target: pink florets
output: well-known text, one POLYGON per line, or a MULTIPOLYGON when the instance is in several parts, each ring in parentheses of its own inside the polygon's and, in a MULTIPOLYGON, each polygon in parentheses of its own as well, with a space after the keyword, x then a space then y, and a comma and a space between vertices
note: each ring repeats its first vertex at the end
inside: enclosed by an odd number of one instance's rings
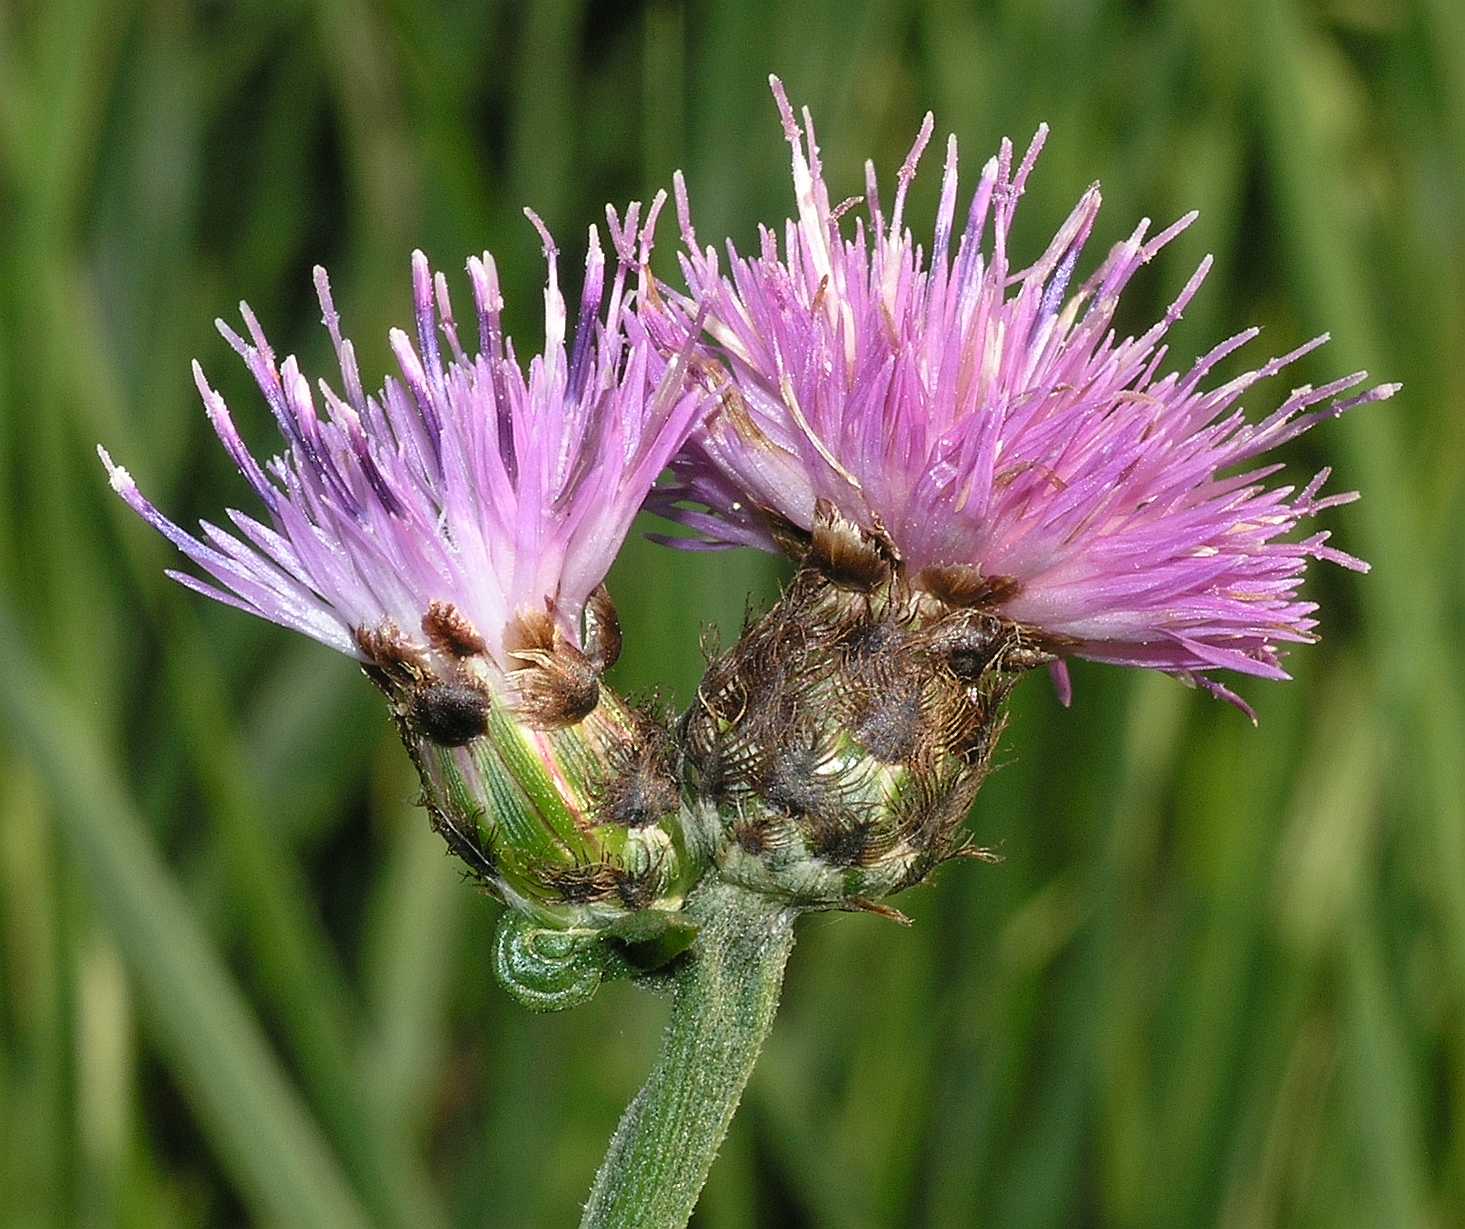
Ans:
MULTIPOLYGON (((505 670, 504 631, 518 616, 551 614, 563 635, 578 646, 585 603, 607 572, 646 493, 706 407, 702 393, 686 388, 681 359, 664 360, 627 311, 626 261, 618 261, 604 313, 605 263, 596 230, 590 229, 585 284, 572 346, 566 347, 566 308, 557 281, 557 251, 547 230, 530 214, 543 239, 549 272, 545 293, 545 348, 524 367, 503 334, 497 269, 489 253, 469 261, 480 352, 464 352, 442 274, 433 275, 420 251, 412 261, 417 337, 393 329, 389 339, 400 371, 375 395, 365 393, 351 342, 342 336, 325 271, 316 269, 316 288, 339 363, 340 390, 318 383, 324 417, 294 356, 278 363, 252 312, 241 304, 249 341, 220 323, 220 330, 252 372, 284 435, 285 451, 261 467, 243 442, 222 399, 195 363, 195 375, 211 424, 267 510, 267 523, 230 510, 239 537, 206 523, 196 538, 162 515, 102 449, 114 489, 218 585, 171 572, 183 584, 362 659, 361 632, 393 627, 415 643, 428 608, 453 609, 505 670)), ((634 245, 638 210, 634 205, 623 222, 610 212, 611 238, 623 257, 634 245)))
POLYGON ((917 585, 925 569, 961 565, 1001 580, 1000 613, 1045 634, 1079 657, 1164 670, 1224 691, 1205 676, 1218 668, 1280 679, 1279 645, 1312 639, 1315 604, 1297 596, 1307 560, 1320 557, 1363 571, 1367 565, 1326 545, 1327 533, 1291 538, 1300 521, 1356 495, 1320 495, 1326 469, 1302 489, 1265 484, 1281 467, 1258 459, 1320 421, 1395 392, 1387 385, 1355 393, 1366 373, 1297 389, 1261 423, 1248 423, 1235 403, 1247 390, 1324 343, 1321 337, 1222 385, 1202 387, 1215 365, 1257 335, 1254 328, 1222 342, 1184 370, 1160 374, 1168 353, 1161 340, 1197 291, 1211 264, 1204 259, 1163 318, 1141 336, 1119 339, 1111 327, 1120 293, 1135 272, 1195 219, 1192 213, 1150 238, 1145 220, 1071 293, 1070 279, 1100 207, 1099 186, 1088 189, 1040 257, 1026 268, 1011 268, 1007 246, 1013 215, 1047 133, 1042 127, 1019 162, 1009 142, 985 164, 951 255, 957 193, 957 141, 950 137, 930 259, 903 225, 906 193, 934 125, 929 114, 901 171, 888 221, 868 167, 864 215, 843 234, 839 222, 854 200, 832 208, 808 111, 800 128, 777 79, 772 81, 792 156, 797 218, 787 222, 782 245, 764 228, 758 255, 745 259, 728 244, 726 275, 714 250, 698 246, 681 178, 676 184, 689 298, 673 298, 656 323, 666 341, 700 308, 722 402, 676 462, 677 482, 654 493, 652 505, 702 533, 678 545, 773 545, 769 513, 808 530, 820 498, 888 541, 917 585))

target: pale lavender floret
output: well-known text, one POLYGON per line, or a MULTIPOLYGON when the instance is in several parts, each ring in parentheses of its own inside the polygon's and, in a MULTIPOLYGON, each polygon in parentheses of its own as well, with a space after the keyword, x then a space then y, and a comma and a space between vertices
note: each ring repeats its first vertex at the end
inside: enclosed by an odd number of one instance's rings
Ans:
MULTIPOLYGON (((684 355, 667 361, 636 322, 626 281, 639 210, 632 204, 623 223, 610 212, 612 237, 620 255, 606 303, 605 259, 593 226, 573 344, 566 346, 566 306, 557 282, 558 250, 535 215, 547 262, 544 351, 522 366, 503 332, 497 270, 490 254, 468 260, 480 351, 465 353, 442 274, 432 275, 422 252, 411 259, 417 337, 393 329, 389 341, 399 369, 376 395, 365 393, 352 344, 343 336, 324 269, 315 271, 316 288, 340 368, 340 392, 321 380, 314 392, 292 356, 278 363, 251 310, 241 304, 247 340, 219 321, 220 330, 254 375, 286 441, 283 453, 261 466, 244 444, 223 400, 194 363, 195 380, 218 438, 267 510, 264 521, 230 510, 237 536, 206 522, 194 537, 163 515, 103 449, 98 449, 119 495, 211 579, 168 573, 190 588, 364 659, 357 632, 391 625, 413 639, 431 602, 450 603, 472 623, 505 670, 504 631, 517 616, 552 610, 562 632, 578 646, 585 602, 604 577, 645 495, 705 410, 705 395, 686 384, 684 355)), ((650 226, 641 241, 649 256, 650 226)))
POLYGON ((674 466, 678 481, 653 493, 650 505, 701 532, 676 546, 773 545, 767 513, 809 529, 818 499, 829 499, 846 517, 887 536, 913 578, 927 567, 960 564, 1016 582, 999 609, 1084 657, 1180 674, 1235 699, 1202 673, 1222 668, 1280 679, 1279 645, 1312 639, 1315 604, 1297 596, 1308 558, 1322 558, 1362 571, 1367 565, 1327 545, 1327 533, 1287 540, 1302 520, 1357 496, 1319 494, 1326 470, 1302 490, 1265 485, 1280 467, 1257 460, 1322 420, 1392 395, 1394 384, 1354 392, 1367 378, 1362 371, 1317 388, 1302 386, 1262 423, 1248 423, 1236 405, 1243 394, 1327 340, 1321 337, 1217 387, 1203 387, 1215 364, 1257 335, 1253 328, 1221 343, 1186 370, 1160 374, 1168 353, 1161 340, 1197 291, 1212 262, 1204 260, 1161 320, 1141 336, 1119 338, 1111 325, 1120 293, 1135 272, 1195 219, 1187 215, 1151 238, 1146 219, 1071 293, 1068 285, 1100 208, 1099 186, 1089 188, 1037 261, 1011 269, 1007 248, 1012 219, 1048 130, 1042 127, 1017 165, 1009 141, 984 166, 951 257, 957 199, 957 146, 950 137, 930 260, 902 224, 907 190, 934 124, 929 114, 900 173, 888 223, 868 165, 865 214, 843 235, 839 220, 855 201, 831 208, 809 112, 800 127, 776 77, 771 80, 792 154, 797 219, 787 222, 782 247, 765 228, 757 256, 743 257, 728 243, 726 275, 714 249, 698 245, 681 177, 675 183, 689 297, 672 296, 654 324, 666 346, 682 334, 694 303, 706 313, 705 333, 721 366, 722 405, 697 432, 674 466))

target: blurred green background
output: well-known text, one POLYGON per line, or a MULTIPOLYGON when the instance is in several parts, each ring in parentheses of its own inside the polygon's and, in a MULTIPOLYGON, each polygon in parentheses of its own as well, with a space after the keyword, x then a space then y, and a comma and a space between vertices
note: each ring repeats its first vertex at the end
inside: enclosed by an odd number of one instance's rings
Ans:
MULTIPOLYGON (((1367 498, 1327 519, 1342 544, 1375 562, 1370 577, 1316 570, 1327 639, 1293 656, 1294 684, 1242 683, 1261 726, 1168 680, 1079 665, 1071 711, 1030 682, 972 826, 1006 863, 954 867, 900 900, 916 928, 842 914, 807 919, 789 973, 784 1011, 697 1215, 701 1226, 1447 1226, 1465 1223, 1465 857, 1461 668, 1465 159, 1465 8, 1455 0, 899 3, 878 0, 421 3, 0 0, 0 1221, 9 1226, 569 1226, 619 1112, 649 1066, 665 1004, 622 984, 565 1016, 526 1015, 493 984, 487 954, 496 908, 465 885, 414 807, 412 774, 373 691, 346 660, 168 584, 169 550, 111 497, 92 448, 101 439, 180 520, 246 498, 197 406, 187 361, 198 355, 258 448, 273 437, 267 411, 210 322, 247 296, 280 350, 327 369, 308 270, 326 262, 367 373, 386 368, 386 328, 409 317, 408 250, 420 244, 447 270, 487 245, 500 256, 520 344, 538 346, 539 251, 519 207, 534 205, 575 254, 606 199, 646 198, 684 166, 704 239, 787 216, 787 160, 764 76, 775 69, 816 113, 835 195, 861 190, 864 155, 893 172, 926 108, 962 138, 969 183, 995 141, 1050 121, 1054 132, 1019 216, 1018 249, 1033 255, 1088 182, 1102 176, 1107 198, 1091 261, 1142 216, 1203 215, 1135 284, 1129 323, 1147 324, 1208 250, 1217 269, 1175 336, 1177 362, 1252 321, 1267 326, 1251 363, 1331 328, 1335 337, 1291 382, 1363 368, 1407 384, 1400 398, 1314 432, 1287 454, 1297 475, 1327 461, 1367 498)), ((736 630, 748 592, 767 601, 778 572, 762 558, 674 556, 638 540, 612 577, 629 638, 620 683, 687 701, 698 677, 698 624, 736 630)), ((928 228, 938 176, 928 164, 909 214, 928 228)), ((1248 403, 1257 415, 1285 395, 1287 378, 1248 403)))

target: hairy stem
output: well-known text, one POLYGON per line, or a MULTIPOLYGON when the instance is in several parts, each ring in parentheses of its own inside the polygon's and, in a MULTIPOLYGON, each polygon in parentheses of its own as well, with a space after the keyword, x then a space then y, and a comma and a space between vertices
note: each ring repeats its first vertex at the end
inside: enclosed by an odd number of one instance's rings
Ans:
POLYGON ((684 1229, 772 1023, 793 938, 795 911, 709 875, 688 902, 688 911, 702 927, 691 955, 677 972, 673 1006, 657 1064, 620 1121, 590 1195, 580 1229, 684 1229))

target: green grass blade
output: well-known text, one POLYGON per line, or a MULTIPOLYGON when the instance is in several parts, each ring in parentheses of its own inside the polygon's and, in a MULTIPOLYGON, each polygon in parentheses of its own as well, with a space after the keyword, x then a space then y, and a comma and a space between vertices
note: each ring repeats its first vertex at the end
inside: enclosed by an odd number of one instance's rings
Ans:
POLYGON ((89 732, 87 718, 53 688, 25 653, 8 612, 0 608, 0 667, 11 684, 0 693, 0 716, 46 780, 61 818, 61 829, 120 948, 144 1000, 160 1046, 166 1051, 219 1153, 259 1216, 277 1223, 335 1229, 368 1224, 333 1155, 286 1080, 240 994, 147 841, 142 824, 89 732))

